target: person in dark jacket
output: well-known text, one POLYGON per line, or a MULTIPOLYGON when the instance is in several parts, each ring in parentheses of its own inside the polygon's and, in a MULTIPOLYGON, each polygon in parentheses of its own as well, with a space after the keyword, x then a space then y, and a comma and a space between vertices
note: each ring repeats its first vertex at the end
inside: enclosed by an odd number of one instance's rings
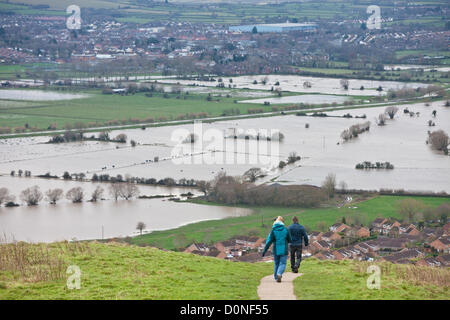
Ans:
POLYGON ((264 256, 271 245, 273 244, 274 268, 274 277, 277 282, 281 282, 282 276, 285 270, 287 264, 288 252, 288 243, 291 241, 289 233, 284 224, 284 220, 280 215, 275 221, 273 225, 272 229, 267 239, 265 247, 262 254, 264 256))
POLYGON ((303 240, 306 247, 309 245, 309 240, 306 231, 304 227, 298 223, 298 219, 295 215, 292 220, 293 224, 287 228, 290 235, 291 241, 290 246, 291 264, 291 268, 294 273, 298 273, 298 269, 299 269, 302 257, 302 252, 303 240))

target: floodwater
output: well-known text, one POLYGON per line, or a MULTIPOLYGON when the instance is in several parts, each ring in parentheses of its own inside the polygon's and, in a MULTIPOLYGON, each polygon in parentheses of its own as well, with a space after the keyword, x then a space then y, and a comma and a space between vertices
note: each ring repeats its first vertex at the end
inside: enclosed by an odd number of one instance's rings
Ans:
MULTIPOLYGON (((385 94, 390 89, 400 89, 405 87, 409 88, 426 87, 428 84, 414 83, 408 83, 392 81, 378 81, 354 79, 349 79, 349 90, 344 90, 340 84, 340 79, 286 75, 268 75, 266 85, 260 82, 267 76, 263 75, 258 75, 254 76, 246 76, 232 77, 232 85, 236 88, 258 90, 264 90, 279 89, 284 91, 304 93, 314 93, 365 96, 381 95, 376 90, 380 85, 383 89, 381 94, 385 94), (303 86, 304 82, 310 82, 311 86, 309 89, 303 86), (365 90, 360 90, 362 85, 365 90), (256 79, 257 84, 253 84, 256 79), (279 81, 279 85, 275 84, 279 81)), ((217 86, 217 82, 170 79, 158 80, 161 83, 179 83, 183 85, 189 85, 194 83, 200 86, 213 87, 217 86)), ((225 84, 229 85, 229 78, 224 77, 223 80, 225 84)))
MULTIPOLYGON (((450 192, 450 157, 433 150, 425 143, 428 130, 442 129, 449 132, 450 124, 450 108, 443 107, 443 102, 434 102, 428 107, 421 103, 409 105, 400 105, 398 114, 383 127, 376 126, 375 117, 384 111, 385 107, 334 111, 327 114, 338 116, 350 113, 354 116, 366 115, 366 119, 331 117, 302 117, 294 115, 223 121, 193 125, 171 126, 113 131, 113 135, 123 133, 139 143, 135 148, 122 144, 90 141, 61 144, 44 144, 50 137, 34 137, 0 140, 0 187, 8 187, 17 198, 21 191, 33 185, 39 185, 42 191, 58 187, 66 191, 75 186, 82 186, 88 196, 98 184, 94 183, 43 179, 10 177, 10 170, 30 170, 34 176, 49 172, 61 176, 65 170, 71 173, 85 173, 89 179, 95 173, 117 174, 162 179, 166 177, 211 180, 219 172, 226 172, 231 175, 241 175, 247 170, 254 167, 262 168, 268 176, 259 182, 273 181, 285 184, 307 184, 320 185, 328 173, 335 173, 338 182, 345 181, 349 188, 372 190, 386 188, 419 191, 450 192), (223 138, 232 134, 240 135, 239 129, 248 134, 255 134, 258 129, 267 129, 266 135, 271 135, 271 130, 278 130, 286 136, 282 142, 223 138), (357 138, 345 143, 340 139, 340 133, 352 125, 367 121, 373 122, 370 131, 363 133, 357 138), (395 166, 395 170, 356 170, 355 165, 363 161, 380 162, 389 161, 395 166), (286 160, 292 150, 301 156, 302 160, 281 170, 276 167, 280 160, 286 160), (183 144, 178 142, 190 132, 197 132, 200 138, 194 144, 183 144), (412 117, 402 112, 405 107, 421 115, 412 117), (428 120, 433 120, 437 126, 431 128, 427 125, 428 120), (431 112, 437 110, 437 117, 433 119, 431 112), (153 162, 155 156, 160 158, 160 162, 153 162)), ((148 227, 148 231, 174 228, 187 223, 250 214, 249 210, 215 206, 211 207, 186 203, 176 203, 162 199, 122 201, 114 202, 106 192, 107 200, 96 203, 73 204, 63 199, 55 206, 44 202, 36 207, 0 208, 0 231, 19 240, 38 241, 54 241, 74 238, 81 239, 97 239, 102 237, 102 225, 104 238, 132 235, 138 222, 142 220, 148 227)), ((141 195, 171 194, 176 195, 190 191, 189 189, 140 186, 141 195)))
POLYGON ((20 100, 25 101, 49 101, 68 100, 86 98, 90 96, 83 94, 79 94, 61 93, 48 91, 38 90, 26 90, 6 89, 2 89, 0 92, 0 99, 20 100))
POLYGON ((268 101, 271 104, 297 104, 301 103, 310 104, 336 103, 340 104, 345 102, 348 98, 340 96, 326 95, 316 95, 306 94, 304 95, 292 96, 276 97, 272 98, 258 99, 239 101, 241 103, 248 103, 263 104, 268 101))
POLYGON ((40 137, 0 140, 0 173, 7 174, 12 170, 30 170, 34 176, 48 172, 61 176, 65 170, 71 173, 85 173, 89 178, 94 173, 118 174, 160 179, 164 178, 210 180, 220 171, 233 175, 241 175, 251 167, 260 167, 266 171, 269 179, 290 183, 309 183, 319 186, 328 173, 337 173, 337 179, 345 181, 349 188, 378 189, 383 188, 401 188, 412 190, 450 191, 450 157, 435 151, 425 144, 428 130, 442 129, 449 132, 450 124, 450 108, 443 107, 443 102, 436 102, 427 108, 423 103, 410 105, 400 105, 398 114, 383 127, 376 126, 375 117, 384 111, 385 107, 334 111, 327 114, 338 115, 350 113, 354 116, 366 115, 366 119, 299 117, 293 115, 203 123, 198 137, 205 137, 192 144, 179 144, 176 136, 185 136, 194 130, 194 125, 168 126, 151 128, 113 131, 114 135, 123 133, 140 144, 134 148, 117 143, 81 142, 62 144, 43 144, 49 137, 40 137), (234 130, 246 131, 252 129, 280 130, 286 138, 281 142, 222 139, 234 130), (340 140, 340 133, 352 125, 367 121, 372 121, 371 130, 360 135, 357 139, 344 143, 340 140), (376 170, 368 171, 353 169, 361 161, 388 161, 395 165, 395 170, 385 171, 376 170), (280 160, 286 160, 292 150, 303 158, 297 164, 302 167, 289 166, 280 171, 277 167, 280 160), (406 106, 412 111, 420 112, 420 116, 410 117, 402 112, 406 106), (428 119, 436 123, 436 127, 427 127, 428 119), (431 116, 432 110, 437 110, 437 118, 431 116), (210 137, 217 134, 222 135, 214 140, 210 137), (160 162, 153 162, 154 157, 159 157, 160 162), (308 122, 310 129, 304 128, 308 122))
MULTIPOLYGON (((113 201, 105 190, 104 200, 96 203, 86 202, 75 205, 67 200, 61 200, 55 205, 51 205, 43 201, 38 206, 30 207, 23 205, 19 207, 9 208, 0 207, 0 234, 4 235, 11 241, 11 239, 34 242, 49 242, 75 239, 82 240, 121 237, 137 234, 136 224, 141 221, 145 223, 147 228, 144 232, 169 229, 198 221, 220 219, 251 214, 251 210, 247 209, 216 206, 212 207, 187 203, 178 203, 162 199, 138 199, 113 201)), ((107 184, 28 178, 15 178, 2 176, 0 180, 0 187, 7 187, 13 195, 19 196, 21 190, 38 184, 43 192, 50 188, 62 188, 65 192, 75 186, 81 186, 88 195, 99 184, 107 191, 107 184)), ((198 191, 185 188, 178 188, 139 186, 141 195, 178 195, 189 192, 198 193, 198 191)))

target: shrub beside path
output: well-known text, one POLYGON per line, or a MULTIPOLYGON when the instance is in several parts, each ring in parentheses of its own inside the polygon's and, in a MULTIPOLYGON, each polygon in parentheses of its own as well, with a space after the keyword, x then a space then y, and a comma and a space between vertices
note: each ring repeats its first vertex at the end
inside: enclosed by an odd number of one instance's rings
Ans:
POLYGON ((293 281, 298 277, 302 276, 304 274, 298 273, 287 272, 283 274, 281 283, 275 282, 273 274, 262 278, 260 284, 257 289, 257 293, 260 300, 296 300, 296 297, 294 293, 294 288, 293 281))

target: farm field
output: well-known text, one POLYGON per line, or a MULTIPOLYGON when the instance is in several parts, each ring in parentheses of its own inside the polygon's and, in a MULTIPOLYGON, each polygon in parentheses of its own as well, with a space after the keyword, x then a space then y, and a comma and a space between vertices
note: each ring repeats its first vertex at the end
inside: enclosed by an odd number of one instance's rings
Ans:
MULTIPOLYGON (((234 103, 235 98, 222 97, 207 101, 207 94, 191 94, 187 95, 181 94, 181 98, 177 99, 175 94, 169 94, 169 98, 164 98, 162 94, 156 93, 150 98, 141 93, 126 96, 114 95, 104 95, 97 91, 88 91, 84 92, 90 96, 88 98, 60 101, 47 101, 31 102, 4 100, 0 101, 0 127, 5 126, 15 127, 22 126, 26 123, 31 127, 35 127, 44 130, 53 123, 61 129, 68 123, 80 122, 97 126, 101 126, 112 120, 128 120, 134 118, 142 120, 152 118, 156 121, 161 118, 169 120, 175 120, 177 116, 192 113, 200 113, 204 112, 211 116, 220 116, 227 109, 238 109, 246 115, 248 108, 254 108, 253 104, 238 104, 234 103), (213 101, 218 99, 221 101, 213 101)), ((265 110, 270 111, 271 107, 266 105, 265 110)))
MULTIPOLYGON (((244 21, 253 20, 260 23, 272 18, 286 17, 303 21, 326 19, 344 20, 361 18, 366 16, 366 8, 371 2, 367 0, 367 4, 361 1, 357 4, 343 3, 342 1, 330 0, 319 3, 309 2, 289 2, 273 5, 276 1, 265 1, 265 5, 258 1, 253 1, 245 4, 233 1, 220 2, 214 1, 199 1, 185 1, 181 0, 169 1, 169 5, 160 1, 147 4, 140 1, 108 0, 95 0, 91 1, 83 0, 66 0, 50 2, 46 0, 10 0, 9 3, 0 3, 0 8, 22 14, 30 14, 65 15, 65 10, 69 5, 74 4, 83 8, 102 9, 119 14, 118 22, 146 23, 156 20, 164 20, 213 23, 237 24, 244 21), (38 8, 39 5, 50 5, 49 9, 38 8)), ((442 25, 442 21, 425 17, 418 17, 417 22, 430 25, 442 25)), ((381 10, 392 10, 394 5, 380 4, 381 10)), ((424 1, 416 3, 441 3, 445 5, 445 1, 424 1)), ((415 22, 406 20, 395 22, 405 24, 415 22)))

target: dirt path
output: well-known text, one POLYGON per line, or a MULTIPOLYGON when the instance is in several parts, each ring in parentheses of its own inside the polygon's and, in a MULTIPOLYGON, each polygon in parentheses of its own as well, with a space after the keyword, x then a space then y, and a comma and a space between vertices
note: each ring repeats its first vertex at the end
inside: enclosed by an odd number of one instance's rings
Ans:
POLYGON ((273 274, 272 274, 261 279, 260 285, 258 286, 257 293, 261 301, 262 300, 296 300, 296 297, 294 293, 294 288, 293 281, 298 277, 304 275, 300 273, 295 274, 291 272, 287 272, 283 274, 282 283, 275 282, 273 274))

